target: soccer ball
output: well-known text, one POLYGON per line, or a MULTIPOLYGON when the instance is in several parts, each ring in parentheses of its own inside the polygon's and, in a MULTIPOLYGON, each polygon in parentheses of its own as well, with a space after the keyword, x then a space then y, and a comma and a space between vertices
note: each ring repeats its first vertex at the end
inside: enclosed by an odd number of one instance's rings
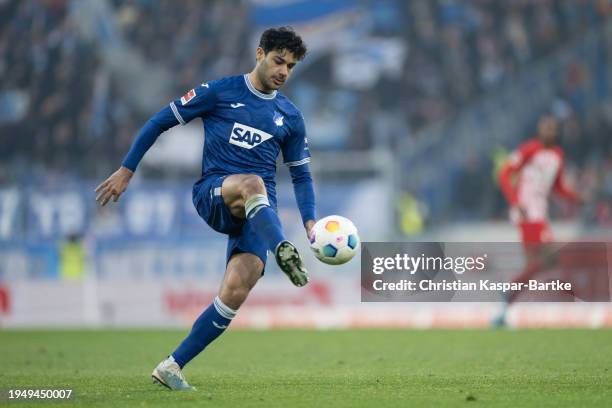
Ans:
POLYGON ((360 245, 360 240, 355 225, 348 219, 344 217, 336 215, 332 215, 321 219, 313 226, 310 237, 311 248, 318 259, 326 264, 337 265, 343 264, 352 259, 360 245))

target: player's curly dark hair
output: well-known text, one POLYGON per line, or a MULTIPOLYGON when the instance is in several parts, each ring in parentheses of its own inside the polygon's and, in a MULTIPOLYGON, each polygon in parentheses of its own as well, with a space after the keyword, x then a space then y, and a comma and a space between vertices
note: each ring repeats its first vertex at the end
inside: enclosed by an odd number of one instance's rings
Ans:
POLYGON ((273 50, 286 50, 292 53, 298 61, 303 59, 307 52, 307 48, 301 37, 295 33, 292 27, 285 26, 285 27, 272 28, 268 29, 262 33, 259 44, 266 54, 273 50))

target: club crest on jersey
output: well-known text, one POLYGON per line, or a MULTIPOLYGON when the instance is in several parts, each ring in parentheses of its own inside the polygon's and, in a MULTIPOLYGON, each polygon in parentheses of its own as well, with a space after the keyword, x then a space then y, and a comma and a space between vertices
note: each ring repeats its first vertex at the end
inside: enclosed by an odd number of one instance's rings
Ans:
POLYGON ((196 94, 195 89, 193 89, 189 91, 184 95, 180 98, 182 105, 185 105, 196 96, 196 94))
POLYGON ((250 149, 273 137, 271 134, 265 132, 255 128, 235 122, 235 123, 230 135, 229 143, 239 146, 243 148, 250 149))
POLYGON ((283 122, 284 118, 277 110, 276 112, 275 110, 273 119, 275 124, 280 127, 283 126, 283 122))

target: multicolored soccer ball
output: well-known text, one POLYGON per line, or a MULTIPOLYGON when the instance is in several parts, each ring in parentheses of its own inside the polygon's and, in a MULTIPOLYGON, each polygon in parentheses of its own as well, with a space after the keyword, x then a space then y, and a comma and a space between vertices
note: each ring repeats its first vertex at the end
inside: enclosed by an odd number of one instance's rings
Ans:
POLYGON ((343 264, 349 261, 356 253, 360 245, 360 241, 356 227, 350 220, 344 217, 336 215, 331 215, 317 221, 312 230, 310 238, 311 248, 318 259, 326 264, 337 265, 343 264))

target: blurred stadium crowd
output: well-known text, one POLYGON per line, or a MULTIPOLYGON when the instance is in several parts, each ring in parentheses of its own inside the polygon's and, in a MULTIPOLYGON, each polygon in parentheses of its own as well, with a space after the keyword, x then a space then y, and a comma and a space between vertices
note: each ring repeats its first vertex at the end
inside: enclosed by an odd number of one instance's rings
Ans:
MULTIPOLYGON (((8 181, 7 176, 57 173, 66 176, 91 176, 96 170, 105 171, 116 166, 127 151, 135 134, 149 114, 126 102, 125 89, 106 72, 109 68, 101 62, 104 44, 82 35, 69 17, 73 2, 64 0, 0 1, 0 52, 2 63, 1 72, 0 120, 3 163, 0 167, 0 180, 8 181)), ((117 0, 111 2, 115 25, 123 34, 125 41, 151 65, 161 65, 174 72, 172 88, 179 95, 215 72, 231 70, 245 47, 243 35, 246 29, 239 12, 246 10, 243 3, 208 1, 205 8, 200 1, 159 1, 117 0)))
MULTIPOLYGON (((107 21, 118 33, 107 38, 103 27, 93 31, 94 36, 85 35, 71 16, 77 2, 66 0, 0 0, 0 185, 54 177, 69 178, 100 177, 117 166, 127 151, 137 130, 154 111, 133 102, 138 91, 115 79, 115 70, 104 62, 108 44, 120 38, 134 55, 146 62, 145 67, 170 73, 166 97, 153 102, 158 107, 204 80, 248 71, 253 62, 253 38, 257 33, 252 20, 258 2, 214 0, 153 1, 143 0, 111 0, 102 2, 107 8, 107 21)), ((314 150, 359 150, 396 145, 399 138, 419 138, 421 130, 455 115, 477 98, 513 81, 523 68, 564 47, 592 27, 606 22, 612 9, 608 1, 567 0, 463 1, 445 0, 381 1, 355 1, 367 23, 353 30, 377 40, 392 39, 398 52, 394 70, 385 71, 367 86, 346 85, 338 75, 346 48, 312 49, 310 60, 297 74, 286 90, 306 116, 314 150)), ((611 114, 586 115, 570 97, 572 88, 591 78, 579 62, 559 80, 560 97, 555 106, 563 117, 562 142, 568 151, 568 161, 583 169, 573 174, 576 181, 612 196, 611 114)), ((483 181, 489 176, 477 162, 467 165, 459 179, 457 217, 500 216, 504 205, 494 191, 482 201, 483 181)), ((516 135, 516 144, 533 131, 526 125, 524 134, 516 135)))
POLYGON ((491 89, 515 75, 525 65, 552 52, 602 18, 594 2, 538 0, 498 1, 469 1, 403 2, 405 19, 411 23, 405 25, 402 31, 410 50, 405 62, 404 74, 401 78, 401 91, 402 105, 406 111, 410 128, 414 130, 443 119, 483 92, 491 89))

